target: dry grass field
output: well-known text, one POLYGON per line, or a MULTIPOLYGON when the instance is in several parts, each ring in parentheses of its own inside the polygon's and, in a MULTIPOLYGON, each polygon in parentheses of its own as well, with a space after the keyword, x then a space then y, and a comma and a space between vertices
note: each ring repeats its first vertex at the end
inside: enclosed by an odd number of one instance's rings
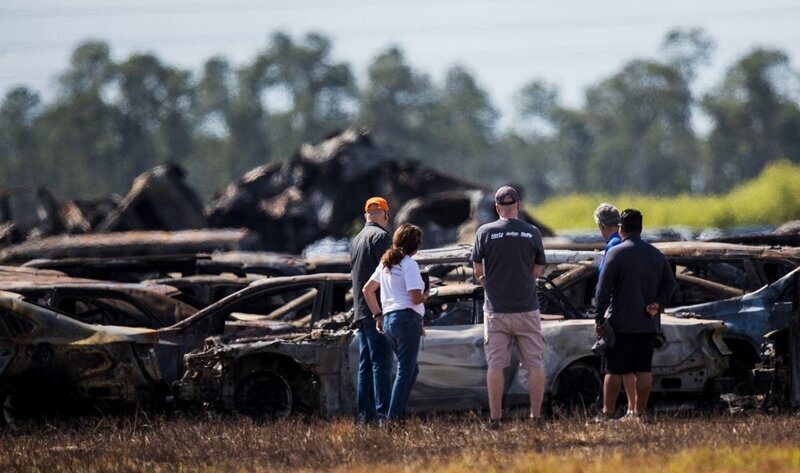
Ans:
POLYGON ((241 416, 215 419, 126 417, 89 418, 46 423, 0 434, 0 471, 74 472, 78 471, 217 472, 277 471, 408 472, 426 471, 579 472, 677 472, 700 471, 741 472, 755 471, 773 473, 800 471, 800 417, 793 415, 768 416, 757 414, 684 417, 657 416, 655 424, 618 423, 587 426, 583 417, 553 420, 540 427, 521 419, 506 422, 499 431, 485 431, 475 413, 456 416, 414 419, 406 425, 391 430, 357 426, 346 420, 293 419, 259 424, 241 416))

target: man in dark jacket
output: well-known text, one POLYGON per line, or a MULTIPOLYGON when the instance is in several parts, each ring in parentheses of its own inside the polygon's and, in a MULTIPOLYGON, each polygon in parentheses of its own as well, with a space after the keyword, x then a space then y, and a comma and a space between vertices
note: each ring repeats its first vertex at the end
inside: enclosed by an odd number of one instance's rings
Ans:
POLYGON ((615 333, 616 343, 606 351, 607 368, 603 388, 603 414, 606 419, 613 415, 620 389, 623 383, 631 406, 636 406, 628 415, 636 417, 644 414, 652 387, 651 364, 657 335, 660 331, 660 313, 668 302, 675 285, 674 275, 669 262, 659 250, 641 239, 642 215, 638 210, 628 209, 622 212, 620 219, 620 235, 624 241, 607 252, 603 269, 600 274, 596 292, 597 308, 597 327, 604 322, 604 317, 608 316, 615 333))
POLYGON ((357 382, 357 396, 358 422, 367 423, 387 416, 391 394, 392 349, 386 337, 377 331, 376 324, 363 296, 362 290, 377 267, 383 254, 391 245, 391 237, 386 229, 389 222, 389 209, 387 201, 380 197, 369 198, 364 206, 366 225, 352 241, 351 250, 351 273, 353 290, 354 314, 353 326, 358 329, 360 355, 357 382))

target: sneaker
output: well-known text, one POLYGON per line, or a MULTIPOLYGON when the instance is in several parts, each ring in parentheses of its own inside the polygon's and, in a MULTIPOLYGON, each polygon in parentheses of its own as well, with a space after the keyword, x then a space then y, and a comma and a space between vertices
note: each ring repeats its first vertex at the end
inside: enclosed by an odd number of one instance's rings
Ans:
POLYGON ((609 415, 604 413, 601 413, 593 418, 587 421, 587 425, 596 424, 607 424, 612 423, 618 420, 609 415))
POLYGON ((547 421, 541 416, 537 417, 529 416, 529 421, 533 426, 538 427, 543 427, 546 425, 547 421))
POLYGON ((482 429, 486 431, 496 431, 500 430, 501 424, 501 423, 499 419, 488 419, 487 421, 482 424, 482 429))

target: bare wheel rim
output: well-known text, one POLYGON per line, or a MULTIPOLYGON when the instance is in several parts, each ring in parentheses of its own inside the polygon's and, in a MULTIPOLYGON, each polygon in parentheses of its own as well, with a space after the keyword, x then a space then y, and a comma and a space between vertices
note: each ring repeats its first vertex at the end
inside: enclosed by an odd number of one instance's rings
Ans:
POLYGON ((555 400, 572 409, 581 408, 586 408, 592 406, 599 398, 602 388, 602 382, 600 374, 597 368, 587 363, 581 362, 577 362, 569 366, 559 375, 557 392, 555 394, 555 400))
POLYGON ((291 387, 284 377, 274 372, 257 372, 249 375, 240 381, 237 386, 235 400, 236 411, 249 416, 263 418, 280 418, 288 416, 292 410, 292 394, 291 387))

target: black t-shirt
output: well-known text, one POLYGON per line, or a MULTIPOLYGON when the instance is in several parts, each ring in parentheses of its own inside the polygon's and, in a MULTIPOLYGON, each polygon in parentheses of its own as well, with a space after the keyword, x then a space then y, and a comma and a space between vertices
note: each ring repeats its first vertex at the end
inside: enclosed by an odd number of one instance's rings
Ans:
POLYGON ((484 311, 494 313, 508 313, 534 311, 539 309, 533 270, 534 265, 544 265, 546 260, 540 231, 534 225, 515 219, 500 219, 482 226, 477 231, 471 258, 473 262, 482 263, 484 267, 485 279, 485 296, 484 311))

